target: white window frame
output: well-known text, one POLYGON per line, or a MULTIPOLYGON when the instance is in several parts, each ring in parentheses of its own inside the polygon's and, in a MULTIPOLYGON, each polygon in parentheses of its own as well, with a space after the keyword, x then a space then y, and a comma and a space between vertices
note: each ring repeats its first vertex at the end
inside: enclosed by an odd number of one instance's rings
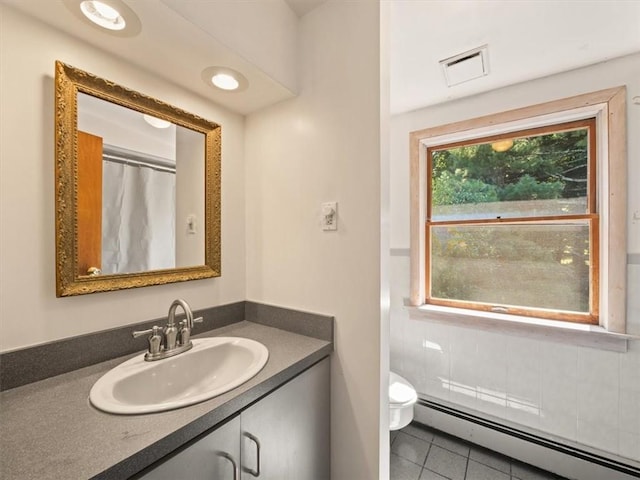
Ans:
POLYGON ((627 196, 626 87, 622 86, 440 126, 416 131, 410 133, 410 248, 411 264, 409 305, 449 321, 466 317, 468 321, 491 326, 508 322, 519 324, 563 328, 576 331, 583 330, 620 334, 624 335, 626 331, 626 208, 627 196), (474 311, 469 309, 425 305, 425 261, 427 253, 425 242, 427 179, 426 152, 429 147, 493 135, 596 117, 597 169, 597 210, 600 216, 599 326, 579 326, 565 322, 474 311))

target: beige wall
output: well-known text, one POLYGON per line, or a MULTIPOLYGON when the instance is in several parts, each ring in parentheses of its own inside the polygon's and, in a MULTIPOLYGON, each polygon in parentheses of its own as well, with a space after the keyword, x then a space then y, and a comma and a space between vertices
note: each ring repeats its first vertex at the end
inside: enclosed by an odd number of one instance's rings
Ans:
POLYGON ((379 29, 380 15, 378 2, 328 2, 301 19, 300 28, 300 96, 248 116, 246 134, 247 194, 247 296, 249 300, 336 315, 336 351, 332 359, 332 480, 370 480, 384 477, 379 467, 380 383, 380 215, 380 68, 379 29), (329 201, 338 201, 338 231, 324 233, 320 227, 320 204, 329 201))
POLYGON ((5 6, 0 7, 0 201, 0 350, 5 351, 67 337, 129 324, 165 315, 172 300, 181 297, 197 308, 245 300, 245 265, 244 118, 161 80, 133 66, 24 16, 5 6), (222 240, 222 278, 65 298, 55 298, 54 191, 53 74, 56 59, 129 87, 221 124, 223 133, 222 240))
POLYGON ((176 212, 175 227, 176 249, 176 266, 183 266, 202 265, 205 259, 205 243, 204 239, 205 221, 205 209, 204 184, 201 173, 204 168, 204 147, 203 134, 184 128, 176 128, 176 158, 180 159, 176 174, 176 212), (193 216, 195 227, 195 233, 190 233, 187 219, 193 216))

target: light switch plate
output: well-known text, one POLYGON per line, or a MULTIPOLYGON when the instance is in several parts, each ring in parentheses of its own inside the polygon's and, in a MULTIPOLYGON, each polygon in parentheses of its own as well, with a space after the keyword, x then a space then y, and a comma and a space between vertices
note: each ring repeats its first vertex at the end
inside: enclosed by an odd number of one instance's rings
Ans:
POLYGON ((326 202, 321 205, 321 220, 322 230, 327 231, 332 231, 337 230, 337 202, 326 202))

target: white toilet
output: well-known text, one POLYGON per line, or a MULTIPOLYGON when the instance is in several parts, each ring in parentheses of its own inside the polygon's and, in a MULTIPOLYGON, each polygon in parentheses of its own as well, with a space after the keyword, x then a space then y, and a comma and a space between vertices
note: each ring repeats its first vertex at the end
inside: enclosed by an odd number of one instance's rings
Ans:
POLYGON ((390 372, 389 383, 389 396, 390 418, 390 430, 397 430, 406 426, 412 421, 414 413, 414 406, 417 401, 417 394, 415 388, 404 378, 394 372, 390 372))

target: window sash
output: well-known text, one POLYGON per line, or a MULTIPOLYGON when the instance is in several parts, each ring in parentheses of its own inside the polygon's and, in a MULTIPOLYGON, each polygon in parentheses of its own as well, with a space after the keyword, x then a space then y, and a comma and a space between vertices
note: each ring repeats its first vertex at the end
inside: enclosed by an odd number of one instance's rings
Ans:
POLYGON ((565 217, 557 217, 553 219, 494 219, 489 221, 443 222, 435 222, 425 225, 426 250, 425 261, 426 283, 425 300, 427 304, 499 313, 505 313, 523 316, 598 325, 599 321, 599 251, 600 247, 599 234, 599 216, 595 214, 588 214, 581 216, 575 216, 570 221, 565 217), (521 226, 542 225, 567 225, 573 221, 577 223, 581 220, 587 222, 589 230, 589 312, 584 313, 562 310, 550 309, 504 304, 484 303, 465 300, 436 298, 432 294, 432 281, 431 256, 433 251, 431 229, 444 226, 450 227, 461 226, 485 226, 508 225, 521 226))
POLYGON ((599 217, 597 211, 597 186, 596 169, 597 165, 596 118, 587 119, 522 130, 430 147, 426 149, 427 178, 425 238, 425 303, 435 305, 540 318, 597 325, 599 321, 599 257, 600 253, 599 230, 599 217), (432 297, 432 273, 431 269, 432 241, 431 229, 440 226, 493 225, 508 224, 512 225, 565 224, 571 221, 589 221, 589 312, 585 313, 512 305, 499 305, 461 300, 436 298, 432 297), (568 214, 522 217, 468 219, 464 220, 432 220, 432 175, 433 169, 432 152, 463 146, 468 146, 494 142, 503 139, 514 139, 577 130, 588 129, 587 192, 587 211, 583 214, 568 214))
POLYGON ((587 181, 588 185, 587 192, 587 213, 595 213, 597 209, 596 173, 597 161, 596 155, 597 149, 596 139, 597 135, 595 117, 576 121, 555 124, 496 135, 481 137, 469 140, 428 147, 426 150, 427 154, 427 166, 426 170, 427 176, 427 207, 426 214, 428 223, 432 218, 432 194, 433 152, 460 147, 491 143, 506 139, 517 139, 556 133, 561 133, 583 129, 587 129, 589 141, 588 148, 587 181))

